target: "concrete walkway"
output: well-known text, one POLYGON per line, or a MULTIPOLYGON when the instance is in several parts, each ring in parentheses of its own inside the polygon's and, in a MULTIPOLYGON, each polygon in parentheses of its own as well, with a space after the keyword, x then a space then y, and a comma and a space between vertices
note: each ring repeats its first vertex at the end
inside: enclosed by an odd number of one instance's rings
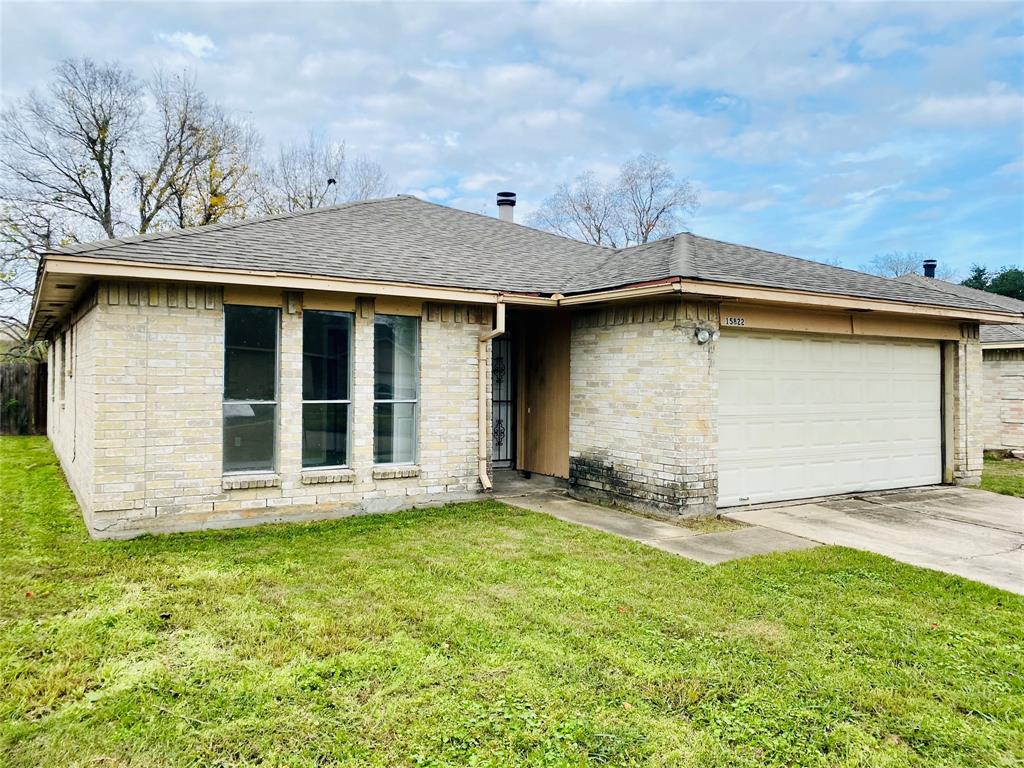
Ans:
POLYGON ((762 527, 747 527, 729 531, 705 534, 680 526, 574 500, 557 490, 521 495, 500 496, 501 500, 510 505, 548 514, 562 520, 596 529, 638 542, 710 565, 753 555, 810 548, 818 545, 806 539, 762 527))
POLYGON ((974 489, 955 487, 930 487, 890 492, 868 493, 800 503, 724 510, 723 517, 828 544, 847 546, 888 556, 901 561, 958 575, 1024 595, 1024 500, 974 489))

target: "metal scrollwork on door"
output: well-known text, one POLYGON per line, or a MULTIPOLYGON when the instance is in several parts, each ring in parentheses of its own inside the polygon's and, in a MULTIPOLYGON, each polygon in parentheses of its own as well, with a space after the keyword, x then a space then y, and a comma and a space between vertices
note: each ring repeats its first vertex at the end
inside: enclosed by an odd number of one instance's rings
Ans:
POLYGON ((510 338, 502 337, 492 341, 492 457, 496 466, 511 466, 514 454, 513 438, 514 432, 513 424, 515 411, 514 378, 512 367, 512 346, 510 338))

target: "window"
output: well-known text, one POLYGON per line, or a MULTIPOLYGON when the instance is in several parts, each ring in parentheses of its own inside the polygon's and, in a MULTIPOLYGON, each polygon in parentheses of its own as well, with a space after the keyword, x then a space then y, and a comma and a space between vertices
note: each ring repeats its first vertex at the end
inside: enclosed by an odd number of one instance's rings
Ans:
POLYGON ((414 463, 416 459, 418 380, 418 350, 419 320, 415 317, 380 315, 375 317, 374 350, 375 379, 374 386, 374 463, 414 463))
POLYGON ((270 308, 226 305, 225 310, 223 468, 225 472, 274 471, 277 413, 277 357, 279 309, 270 308))
POLYGON ((306 310, 303 314, 303 407, 302 462, 304 468, 344 466, 348 464, 351 391, 352 314, 347 313, 306 310))

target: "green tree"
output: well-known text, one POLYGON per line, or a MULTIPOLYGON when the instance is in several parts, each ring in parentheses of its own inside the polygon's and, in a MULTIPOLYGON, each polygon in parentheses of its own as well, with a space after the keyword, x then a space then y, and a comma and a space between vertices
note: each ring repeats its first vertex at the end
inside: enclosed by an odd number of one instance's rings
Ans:
POLYGON ((990 279, 987 290, 991 292, 1020 300, 1024 300, 1024 271, 1015 267, 1008 267, 1003 269, 990 279))
POLYGON ((988 286, 990 278, 987 268, 976 264, 971 267, 971 275, 960 284, 979 290, 988 290, 988 286))

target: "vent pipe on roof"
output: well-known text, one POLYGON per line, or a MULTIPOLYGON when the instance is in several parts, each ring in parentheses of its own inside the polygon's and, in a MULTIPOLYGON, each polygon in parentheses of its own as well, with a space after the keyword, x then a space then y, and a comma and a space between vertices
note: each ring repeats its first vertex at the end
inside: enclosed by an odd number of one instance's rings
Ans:
POLYGON ((928 278, 934 278, 936 273, 937 261, 934 259, 926 259, 923 263, 924 276, 928 278))
POLYGON ((514 222, 514 208, 516 204, 516 194, 512 192, 498 192, 497 197, 498 215, 500 220, 510 222, 514 222))

